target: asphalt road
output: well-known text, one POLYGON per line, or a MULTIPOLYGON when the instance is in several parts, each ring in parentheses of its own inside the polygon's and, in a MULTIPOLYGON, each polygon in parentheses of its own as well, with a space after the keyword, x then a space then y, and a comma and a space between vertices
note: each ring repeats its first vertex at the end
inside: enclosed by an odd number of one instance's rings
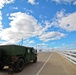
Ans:
MULTIPOLYGON (((36 63, 32 63, 32 62, 26 65, 23 71, 19 73, 13 73, 13 75, 76 75, 76 65, 73 64, 69 62, 69 61, 59 54, 55 52, 50 53, 52 52, 40 52, 42 53, 38 53, 38 62, 36 63)), ((0 70, 0 75, 9 75, 7 72, 7 70, 2 70, 1 72, 0 70)))

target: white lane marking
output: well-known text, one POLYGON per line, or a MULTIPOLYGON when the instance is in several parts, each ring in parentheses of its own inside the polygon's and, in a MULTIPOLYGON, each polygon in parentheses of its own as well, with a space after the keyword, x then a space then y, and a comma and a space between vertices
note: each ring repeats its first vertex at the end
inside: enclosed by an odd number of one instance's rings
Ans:
POLYGON ((51 54, 46 61, 42 66, 39 71, 38 71, 36 75, 39 75, 40 73, 43 69, 51 57, 53 55, 51 54))

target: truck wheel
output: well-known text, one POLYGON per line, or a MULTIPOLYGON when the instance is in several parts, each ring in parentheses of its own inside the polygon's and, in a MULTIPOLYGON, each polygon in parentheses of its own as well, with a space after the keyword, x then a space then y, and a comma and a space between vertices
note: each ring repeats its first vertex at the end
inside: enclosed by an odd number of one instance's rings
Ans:
POLYGON ((25 65, 24 60, 21 58, 20 58, 15 65, 17 67, 15 68, 17 72, 19 72, 23 70, 25 65))
POLYGON ((36 63, 37 61, 37 57, 35 57, 35 60, 34 58, 33 63, 36 63))

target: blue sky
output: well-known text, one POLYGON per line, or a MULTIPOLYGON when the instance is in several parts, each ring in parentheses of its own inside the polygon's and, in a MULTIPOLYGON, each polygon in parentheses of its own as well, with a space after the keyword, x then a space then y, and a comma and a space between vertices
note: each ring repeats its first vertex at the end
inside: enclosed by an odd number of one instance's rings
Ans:
POLYGON ((6 44, 22 44, 26 46, 31 46, 35 47, 37 46, 41 48, 46 48, 46 50, 49 46, 49 48, 62 49, 62 48, 65 49, 69 48, 70 49, 75 48, 76 50, 76 0, 0 0, 0 43, 1 45, 6 44), (22 41, 23 38, 23 43, 22 41))

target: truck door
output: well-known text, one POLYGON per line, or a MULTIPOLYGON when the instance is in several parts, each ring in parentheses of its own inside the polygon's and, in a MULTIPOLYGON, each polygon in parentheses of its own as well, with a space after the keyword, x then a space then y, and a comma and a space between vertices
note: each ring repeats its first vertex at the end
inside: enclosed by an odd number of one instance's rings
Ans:
POLYGON ((30 48, 27 48, 26 53, 26 57, 28 63, 31 59, 30 56, 30 48))
POLYGON ((31 52, 30 56, 31 54, 31 59, 32 61, 35 57, 34 49, 32 47, 31 52))

